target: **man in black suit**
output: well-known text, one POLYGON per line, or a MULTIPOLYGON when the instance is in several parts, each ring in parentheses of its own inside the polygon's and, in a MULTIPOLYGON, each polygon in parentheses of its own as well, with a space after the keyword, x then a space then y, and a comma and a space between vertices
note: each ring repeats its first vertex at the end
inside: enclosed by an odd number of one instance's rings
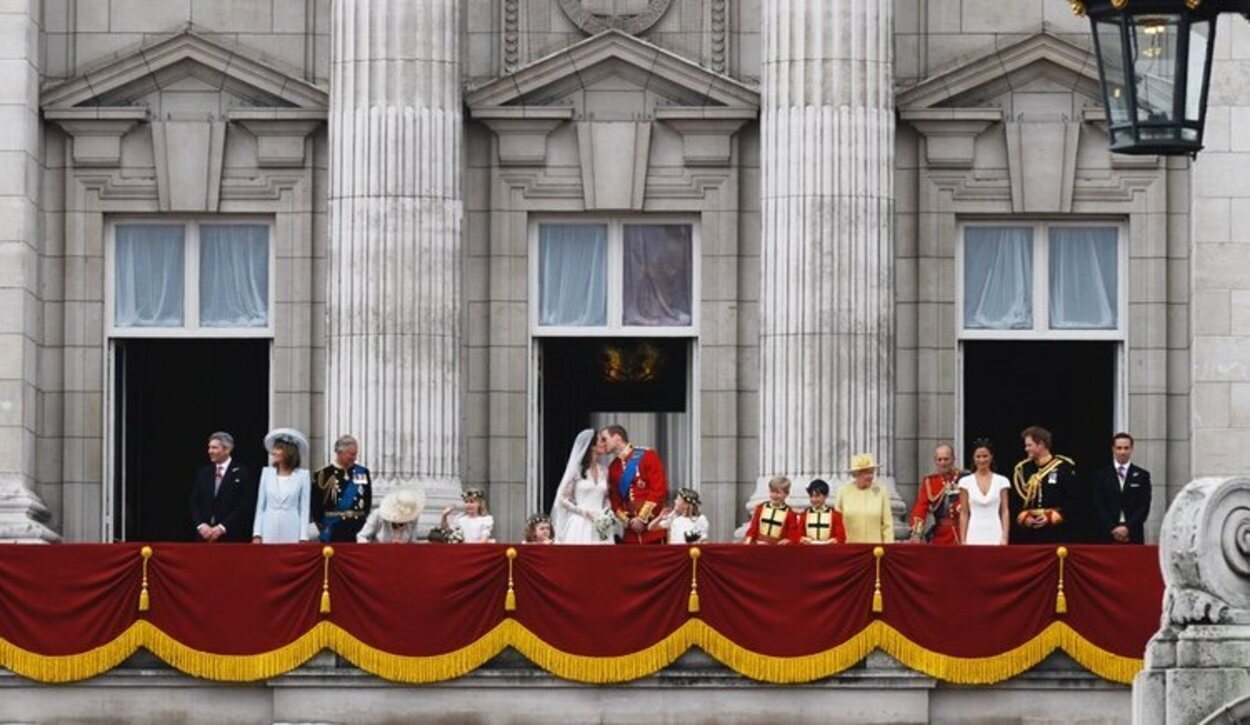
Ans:
POLYGON ((209 436, 207 450, 211 463, 199 469, 192 490, 190 505, 197 541, 210 542, 250 542, 257 495, 257 485, 249 470, 232 459, 234 444, 233 438, 229 433, 217 432, 209 436))
POLYGON ((1111 543, 1144 543, 1144 525, 1151 505, 1152 485, 1150 472, 1130 462, 1134 447, 1134 438, 1126 432, 1116 433, 1113 439, 1113 463, 1098 471, 1095 480, 1095 508, 1098 521, 1099 540, 1111 543))

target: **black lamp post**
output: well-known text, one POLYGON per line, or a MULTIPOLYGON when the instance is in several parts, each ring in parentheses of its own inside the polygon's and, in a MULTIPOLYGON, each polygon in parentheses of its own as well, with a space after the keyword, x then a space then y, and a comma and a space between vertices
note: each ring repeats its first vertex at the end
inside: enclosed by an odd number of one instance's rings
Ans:
POLYGON ((1217 16, 1222 12, 1250 12, 1250 0, 1070 0, 1074 13, 1090 17, 1112 151, 1128 154, 1195 155, 1201 148, 1217 16))

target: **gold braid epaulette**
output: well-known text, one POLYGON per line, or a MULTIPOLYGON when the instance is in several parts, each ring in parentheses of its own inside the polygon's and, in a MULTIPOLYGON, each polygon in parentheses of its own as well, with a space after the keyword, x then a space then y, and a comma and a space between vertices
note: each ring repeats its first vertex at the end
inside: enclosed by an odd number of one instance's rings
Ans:
POLYGON ((1062 463, 1067 463, 1075 468, 1075 462, 1068 457, 1055 454, 1051 454, 1051 460, 1031 476, 1027 482, 1022 481, 1022 467, 1031 459, 1026 459, 1017 463, 1013 472, 1013 487, 1024 503, 1026 507, 1030 506, 1035 499, 1042 480, 1052 472, 1062 463))

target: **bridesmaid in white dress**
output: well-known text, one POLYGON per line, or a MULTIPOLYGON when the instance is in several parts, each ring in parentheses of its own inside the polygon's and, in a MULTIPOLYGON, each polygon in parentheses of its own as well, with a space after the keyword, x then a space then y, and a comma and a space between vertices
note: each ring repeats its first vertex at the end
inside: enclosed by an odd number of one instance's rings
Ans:
POLYGON ((441 526, 445 529, 459 529, 463 535, 462 543, 470 544, 481 543, 496 543, 493 534, 494 518, 489 512, 488 502, 484 492, 478 489, 467 489, 462 493, 463 511, 456 514, 456 507, 450 506, 442 511, 441 526))
POLYGON ((552 513, 556 544, 610 544, 614 541, 611 530, 602 537, 595 524, 609 508, 607 471, 600 461, 605 453, 594 429, 585 429, 576 438, 558 491, 552 513))
POLYGON ((258 489, 258 496, 253 528, 253 543, 293 543, 307 541, 310 516, 311 481, 309 471, 300 467, 301 455, 306 455, 308 447, 306 438, 298 431, 283 428, 272 431, 265 437, 265 446, 270 453, 272 466, 263 469, 258 489))
POLYGON ((1006 478, 992 471, 993 457, 992 444, 986 439, 978 439, 974 444, 974 472, 962 477, 958 482, 961 507, 960 522, 961 540, 967 544, 978 545, 1004 545, 1008 543, 1010 529, 1008 503, 1010 484, 1006 478))

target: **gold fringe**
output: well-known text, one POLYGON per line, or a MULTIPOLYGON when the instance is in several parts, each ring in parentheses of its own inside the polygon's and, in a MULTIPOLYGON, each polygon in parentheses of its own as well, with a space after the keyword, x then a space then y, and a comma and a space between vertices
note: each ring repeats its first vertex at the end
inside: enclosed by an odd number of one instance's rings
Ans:
POLYGON ((331 613, 331 601, 329 587, 329 565, 330 559, 334 554, 334 549, 330 546, 326 546, 322 548, 323 562, 323 587, 320 598, 319 613, 323 615, 331 613))
POLYGON ((473 643, 452 652, 430 656, 399 656, 368 646, 337 625, 324 620, 287 646, 254 655, 222 655, 199 651, 183 645, 147 621, 137 621, 110 643, 77 655, 47 656, 28 652, 0 638, 0 665, 26 678, 45 683, 62 683, 88 679, 114 668, 142 646, 184 674, 217 681, 246 682, 272 678, 295 669, 322 650, 331 649, 365 671, 391 681, 420 684, 451 680, 475 670, 510 645, 543 670, 563 679, 592 684, 609 684, 632 681, 656 673, 695 645, 742 676, 774 684, 804 683, 833 676, 859 662, 875 649, 881 649, 912 669, 950 683, 980 686, 1006 680, 1030 669, 1060 648, 1088 670, 1105 679, 1129 685, 1143 666, 1143 660, 1115 655, 1092 644, 1064 622, 1054 622, 1029 641, 1009 651, 985 658, 960 658, 934 652, 915 643, 878 619, 847 641, 823 652, 798 657, 776 657, 755 653, 736 644, 701 620, 691 619, 661 641, 638 652, 612 657, 577 656, 552 647, 517 621, 508 618, 473 643))
POLYGON ((514 547, 510 547, 505 551, 508 562, 508 574, 507 591, 505 597, 504 609, 508 612, 516 611, 517 606, 514 586, 513 569, 514 561, 517 555, 517 551, 514 547))
POLYGON ((150 610, 150 599, 148 587, 148 565, 153 552, 151 546, 143 546, 140 551, 142 562, 142 576, 141 589, 139 597, 138 611, 145 612, 150 610))
POLYGON ((872 551, 875 561, 875 578, 874 589, 872 597, 871 610, 874 613, 882 613, 884 609, 881 587, 881 562, 885 552, 883 547, 877 545, 872 551))
POLYGON ((1064 589, 1064 565, 1068 552, 1066 547, 1060 546, 1056 551, 1059 561, 1059 573, 1055 609, 1055 614, 1067 614, 1067 601, 1064 589))
POLYGON ((700 602, 697 584, 697 569, 698 561, 702 551, 697 547, 693 547, 688 551, 692 562, 691 587, 688 602, 688 613, 698 613, 700 610, 700 602))
POLYGON ((611 684, 631 681, 651 675, 671 664, 695 644, 705 625, 699 620, 688 621, 672 633, 652 646, 631 654, 612 657, 599 657, 570 654, 551 647, 540 638, 515 620, 507 620, 502 625, 510 625, 507 643, 537 666, 551 674, 564 679, 589 684, 611 684))
POLYGON ((337 625, 327 623, 331 648, 340 655, 362 670, 386 680, 410 684, 428 684, 462 677, 478 668, 509 646, 513 634, 514 620, 504 620, 485 635, 467 646, 445 654, 430 656, 405 656, 391 654, 367 645, 337 625))

